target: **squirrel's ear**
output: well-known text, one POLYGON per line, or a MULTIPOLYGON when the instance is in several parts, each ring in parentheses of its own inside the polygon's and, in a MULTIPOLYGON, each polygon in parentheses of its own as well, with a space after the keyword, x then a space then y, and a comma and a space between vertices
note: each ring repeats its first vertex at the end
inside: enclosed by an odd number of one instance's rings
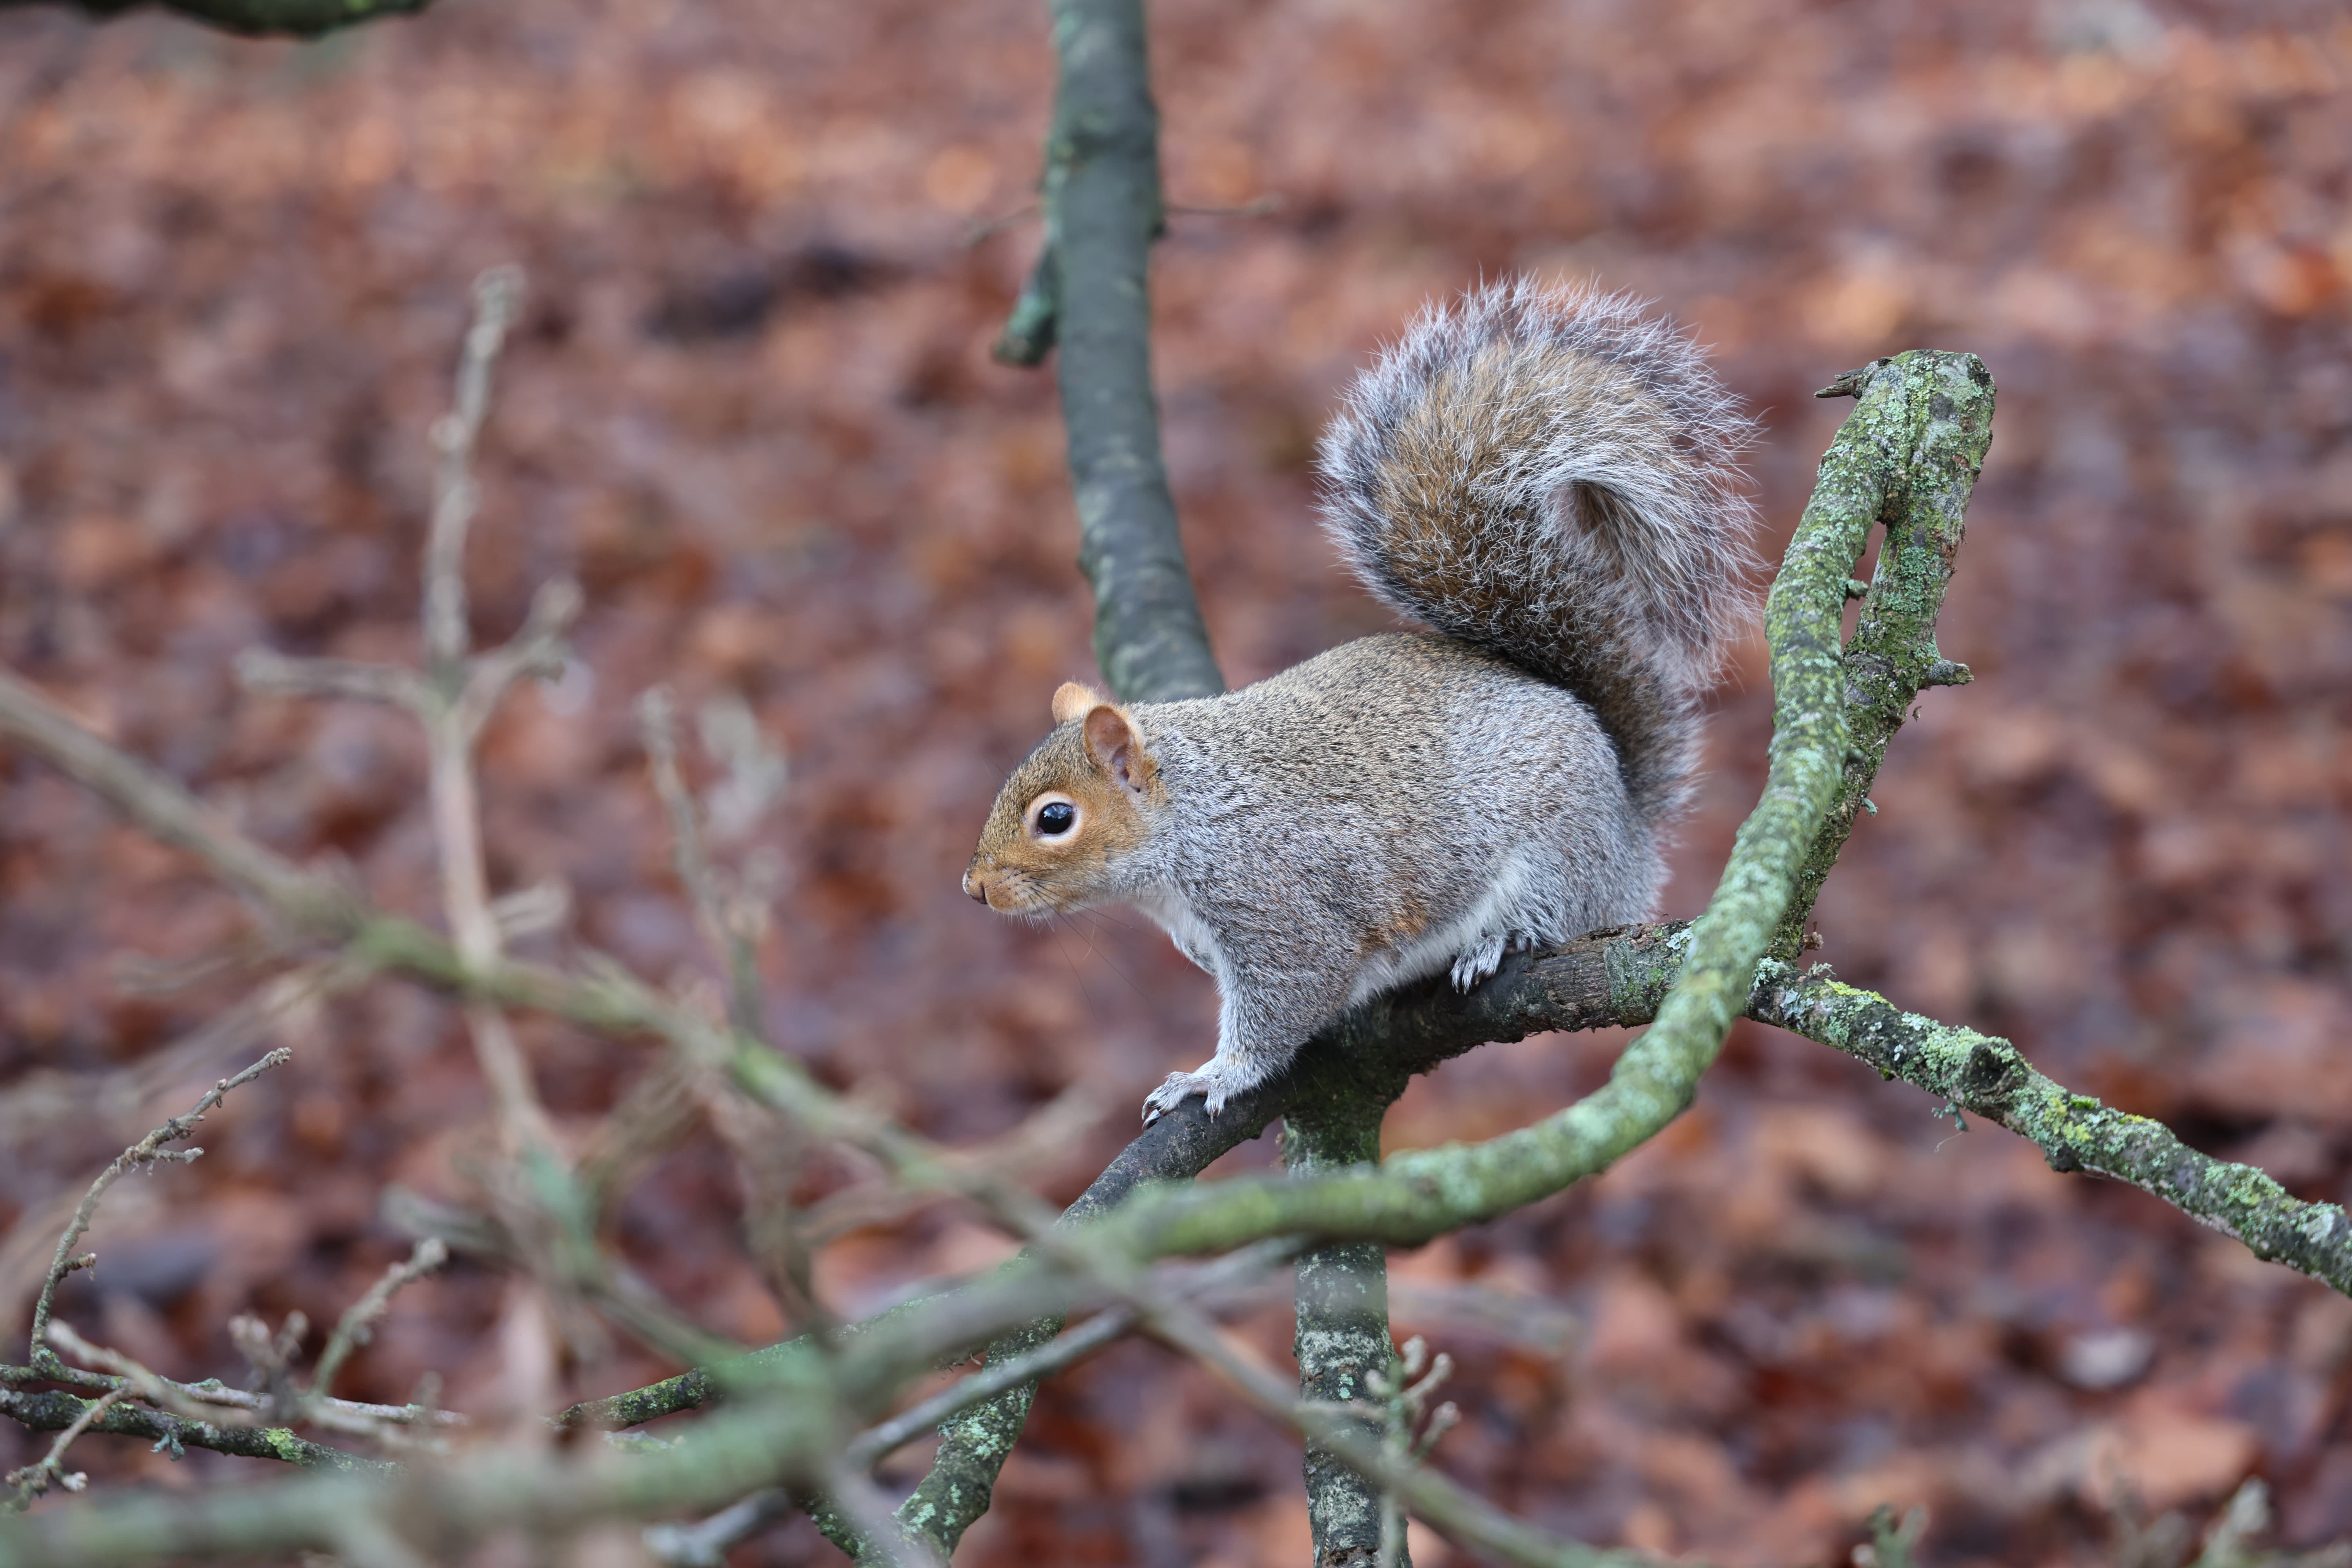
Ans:
POLYGON ((1055 690, 1052 701, 1052 714, 1056 724, 1065 723, 1083 717, 1095 708, 1105 704, 1107 699, 1082 682, 1065 682, 1055 690))
POLYGON ((1153 776, 1154 763, 1123 713, 1115 706, 1099 702, 1085 714, 1083 732, 1086 750, 1095 764, 1122 787, 1139 795, 1153 776))

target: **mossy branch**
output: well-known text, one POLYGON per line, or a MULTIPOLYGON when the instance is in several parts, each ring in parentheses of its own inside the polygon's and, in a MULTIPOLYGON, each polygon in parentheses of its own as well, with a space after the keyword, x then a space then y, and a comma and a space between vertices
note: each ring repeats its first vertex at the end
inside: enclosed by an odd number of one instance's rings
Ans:
POLYGON ((2243 1244, 2258 1257, 2299 1270, 2352 1296, 2352 1223, 2340 1205, 2298 1201, 2260 1169, 2211 1158, 2189 1148, 2161 1122, 2107 1107, 2042 1075, 2010 1042, 1902 1011, 1882 996, 1842 984, 1823 967, 1802 973, 1785 963, 1767 963, 1759 972, 1749 1016, 1845 1052, 1890 1079, 1902 1079, 2034 1142, 2053 1170, 2090 1172, 2130 1184, 2243 1244))
MULTIPOLYGON (((114 1403, 90 1422, 87 1431, 147 1439, 166 1451, 200 1448, 235 1456, 270 1459, 307 1468, 357 1473, 390 1473, 394 1465, 311 1441, 286 1428, 217 1423, 185 1417, 128 1402, 114 1403)), ((69 1426, 95 1403, 61 1391, 31 1391, 0 1385, 0 1414, 35 1431, 60 1431, 69 1426)), ((45 1375, 32 1368, 0 1368, 0 1381, 33 1380, 45 1375)))
MULTIPOLYGON (((1804 949, 1804 925, 1866 799, 1889 742, 1924 688, 1965 684, 1973 678, 1966 666, 1941 658, 1935 629, 1965 529, 1965 507, 1990 442, 1993 399, 1987 381, 1983 396, 1929 395, 1922 414, 1927 423, 1884 521, 1886 530, 1872 580, 1864 589, 1855 634, 1844 648, 1845 768, 1826 820, 1811 845, 1771 950, 1781 958, 1793 959, 1804 949)), ((1857 396, 1889 360, 1841 375, 1817 396, 1857 396)))

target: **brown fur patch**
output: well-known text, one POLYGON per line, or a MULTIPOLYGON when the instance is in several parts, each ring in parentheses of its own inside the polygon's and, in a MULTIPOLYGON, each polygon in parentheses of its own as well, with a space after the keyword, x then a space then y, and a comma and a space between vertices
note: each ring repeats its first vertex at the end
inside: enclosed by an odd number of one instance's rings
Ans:
MULTIPOLYGON (((1112 869, 1120 858, 1142 846, 1150 829, 1138 802, 1090 752, 1079 722, 1073 721, 1059 725, 1008 778, 992 808, 966 874, 994 910, 1010 913, 1042 913, 1082 908, 1108 896, 1112 869), (1031 832, 1030 805, 1047 792, 1065 795, 1080 807, 1079 826, 1062 838, 1041 838, 1031 832)), ((1141 771, 1147 803, 1158 805, 1164 795, 1141 740, 1121 711, 1098 702, 1091 710, 1112 714, 1129 737, 1130 765, 1141 771)))

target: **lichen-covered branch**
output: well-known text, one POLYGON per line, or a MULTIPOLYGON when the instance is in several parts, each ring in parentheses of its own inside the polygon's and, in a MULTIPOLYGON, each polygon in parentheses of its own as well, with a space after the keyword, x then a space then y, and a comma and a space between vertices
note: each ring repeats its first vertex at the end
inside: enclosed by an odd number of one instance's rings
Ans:
POLYGON ((2070 1090, 2034 1069, 2010 1042, 1902 1011, 1882 996, 1842 984, 1823 968, 1801 973, 1784 963, 1768 963, 1759 973, 1749 1015, 1843 1051, 1892 1079, 1900 1078, 2032 1141, 2055 1170, 2092 1172, 2128 1183, 2246 1245, 2257 1257, 2297 1269, 2352 1296, 2352 1223, 2341 1205, 2297 1200, 2261 1170, 2209 1157, 2187 1146, 2163 1123, 2101 1105, 2095 1098, 2070 1090))
MULTIPOLYGON (((1826 820, 1813 840, 1771 950, 1791 960, 1803 950, 1805 921, 1862 809, 1887 746, 1925 687, 1965 684, 1972 678, 1967 667, 1940 657, 1935 627, 1965 530, 1965 507, 1989 446, 1994 399, 1989 378, 1977 395, 1930 395, 1914 416, 1925 425, 1901 449, 1885 454, 1901 476, 1889 489, 1881 552, 1858 615, 1855 635, 1844 647, 1845 768, 1826 820)), ((1818 396, 1857 396, 1885 360, 1841 377, 1818 396)), ((1962 365, 1946 374, 1972 374, 1962 365)))
POLYGON ((813 1477, 828 1458, 833 1405, 817 1391, 771 1390, 767 1396, 710 1418, 687 1444, 644 1453, 476 1452, 457 1465, 411 1465, 394 1484, 357 1475, 110 1499, 105 1508, 73 1507, 0 1527, 0 1568, 119 1568, 169 1560, 212 1561, 347 1549, 356 1536, 415 1552, 403 1539, 412 1531, 438 1561, 454 1561, 473 1542, 517 1527, 541 1538, 567 1534, 598 1520, 653 1516, 683 1508, 713 1507, 782 1479, 813 1477))
MULTIPOLYGON (((169 1450, 201 1448, 235 1456, 272 1459, 304 1467, 364 1473, 391 1473, 394 1466, 306 1439, 281 1426, 266 1427, 205 1421, 129 1403, 116 1403, 90 1421, 88 1431, 147 1439, 169 1450)), ((0 1385, 0 1414, 35 1431, 62 1431, 89 1412, 95 1403, 61 1391, 30 1391, 0 1385)), ((5 1369, 10 1375, 39 1376, 33 1369, 5 1369)), ((0 1564, 6 1562, 5 1543, 0 1545, 0 1564)))
MULTIPOLYGON (((252 37, 278 36, 313 37, 356 24, 425 11, 432 0, 152 0, 159 6, 227 32, 252 37)), ((139 7, 149 0, 0 0, 0 8, 60 2, 98 19, 110 19, 139 7)))
MULTIPOLYGON (((1371 1402, 1370 1376, 1386 1370, 1394 1353, 1388 1310, 1385 1247, 1375 1240, 1325 1246, 1301 1257, 1297 1266, 1294 1349, 1298 1370, 1298 1394, 1308 1402, 1342 1406, 1362 1402, 1360 1421, 1367 1435, 1377 1434, 1377 1404, 1371 1402)), ((1391 1101, 1370 1084, 1333 1085, 1339 1092, 1294 1098, 1285 1113, 1285 1161, 1293 1175, 1311 1176, 1378 1165, 1381 1124, 1391 1101)), ((1382 1540, 1381 1489, 1328 1446, 1310 1440, 1302 1461, 1317 1568, 1366 1568, 1380 1559, 1382 1540)), ((1398 1568, 1410 1568, 1409 1557, 1399 1552, 1398 1568)))
POLYGON ((1125 700, 1153 701, 1211 695, 1223 689, 1181 546, 1160 447, 1158 412, 1150 377, 1148 251, 1162 223, 1155 107, 1150 91, 1143 0, 1052 0, 1052 26, 1057 58, 1055 105, 1047 137, 1043 195, 1045 249, 998 347, 999 357, 1034 365, 1058 344, 1057 375, 1067 435, 1070 473, 1081 532, 1080 564, 1095 591, 1097 661, 1114 691, 1125 700))

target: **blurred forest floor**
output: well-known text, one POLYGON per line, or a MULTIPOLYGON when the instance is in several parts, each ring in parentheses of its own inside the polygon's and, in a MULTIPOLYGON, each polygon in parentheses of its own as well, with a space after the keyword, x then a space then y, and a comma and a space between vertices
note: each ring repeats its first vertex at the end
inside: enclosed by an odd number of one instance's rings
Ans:
MULTIPOLYGON (((985 916, 955 886, 995 783, 1045 727, 1050 689, 1093 668, 1050 375, 996 367, 985 353, 1035 246, 1027 201, 1051 88, 1043 7, 1029 0, 782 8, 744 0, 446 0, 425 16, 300 45, 234 41, 170 19, 0 15, 0 658, 292 854, 341 857, 387 902, 436 911, 418 742, 393 712, 240 696, 229 667, 240 648, 412 658, 430 447, 478 269, 520 260, 531 289, 486 437, 472 575, 478 631, 505 636, 541 578, 574 572, 589 592, 572 674, 510 704, 483 759, 498 883, 566 878, 578 901, 568 934, 659 978, 706 974, 634 736, 636 692, 740 693, 793 763, 791 793, 759 840, 778 857, 778 924, 762 954, 782 1044, 947 1141, 986 1140, 1076 1084, 1101 1113, 1032 1168, 1066 1198, 1128 1137, 1143 1090, 1209 1050, 1213 988, 1132 916, 1047 932, 985 916)), ((1927 694, 1820 908, 1829 962, 1907 1007, 2013 1037, 2045 1070, 2326 1199, 2352 1190, 2352 22, 2321 3, 1378 2, 1158 0, 1153 44, 1172 218, 1157 262, 1158 374, 1185 536, 1228 679, 1248 680, 1387 621, 1339 572, 1311 522, 1311 445, 1340 384, 1423 300, 1515 268, 1638 289, 1695 328, 1769 425, 1753 472, 1781 537, 1844 405, 1808 395, 1849 365, 1909 345, 1975 350, 1997 374, 2001 406, 1941 642, 1977 684, 1927 694)), ((1616 1171, 1508 1220, 1395 1259, 1399 1324, 1455 1354, 1466 1420, 1439 1460, 1499 1502, 1564 1531, 1746 1564, 1841 1563, 1874 1504, 1927 1505, 1932 1563, 2101 1563, 2117 1496, 2200 1514, 2258 1472, 2294 1542, 2352 1533, 2352 1304, 2129 1191, 2054 1174, 2006 1132, 1955 1130, 1919 1095, 1814 1046, 1743 1024, 1690 1114, 1616 1171)), ((173 1376, 235 1371, 224 1322, 240 1308, 330 1321, 405 1246, 376 1215, 387 1183, 459 1198, 489 1115, 454 1011, 388 982, 294 1019, 297 1058, 207 1124, 205 1160, 117 1189, 62 1312, 173 1376)), ((153 981, 244 928, 236 903, 41 765, 0 755, 0 1293, 16 1324, 70 1198, 100 1163, 228 1064, 179 1038, 251 984, 235 972, 153 981)), ((1148 1345, 1128 1344, 1050 1385, 964 1562, 1294 1566, 1308 1551, 1293 1444, 1148 1345)), ((619 1215, 626 1253, 711 1328, 762 1341, 783 1322, 743 1252, 729 1162, 700 1134, 659 1162, 619 1215)), ((465 1263, 407 1293, 339 1392, 399 1399, 433 1369, 461 1407, 498 1405, 506 1282, 465 1263)), ((1478 1051, 1417 1085, 1390 1121, 1391 1147, 1495 1134, 1597 1086, 1620 1040, 1554 1037, 1478 1051)), ((1667 912, 1694 913, 1759 781, 1768 709, 1759 641, 1727 688, 1667 912)), ((991 1232, 936 1210, 835 1243, 818 1281, 845 1315, 1003 1253, 991 1232)), ((526 1021, 542 1093, 569 1125, 604 1111, 651 1055, 526 1021)), ((252 1465, 89 1438, 76 1452, 100 1488, 184 1485, 252 1465)), ((572 1392, 602 1394, 669 1370, 632 1352, 567 1369, 572 1392)), ((802 1521, 737 1554, 739 1564, 838 1561, 802 1521)), ((1284 1304, 1270 1298, 1249 1328, 1286 1354, 1284 1304)))

